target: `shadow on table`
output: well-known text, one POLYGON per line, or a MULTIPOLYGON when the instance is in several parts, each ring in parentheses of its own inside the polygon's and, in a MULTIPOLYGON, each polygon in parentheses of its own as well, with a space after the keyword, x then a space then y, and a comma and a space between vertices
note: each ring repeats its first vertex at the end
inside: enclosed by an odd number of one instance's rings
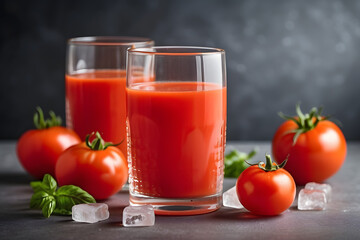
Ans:
POLYGON ((262 216, 253 214, 244 209, 236 209, 223 207, 220 210, 213 213, 211 215, 212 218, 222 219, 235 220, 240 221, 238 220, 249 221, 262 219, 263 220, 270 219, 268 220, 276 218, 281 217, 281 215, 275 216, 262 216))
POLYGON ((111 227, 109 228, 116 227, 123 227, 122 220, 122 215, 123 211, 126 206, 119 205, 117 206, 110 206, 109 204, 109 208, 110 216, 106 223, 107 224, 103 226, 106 227, 111 227))
POLYGON ((1 173, 0 174, 0 185, 16 185, 29 184, 31 181, 35 181, 35 179, 29 175, 25 173, 9 173, 3 172, 1 173))

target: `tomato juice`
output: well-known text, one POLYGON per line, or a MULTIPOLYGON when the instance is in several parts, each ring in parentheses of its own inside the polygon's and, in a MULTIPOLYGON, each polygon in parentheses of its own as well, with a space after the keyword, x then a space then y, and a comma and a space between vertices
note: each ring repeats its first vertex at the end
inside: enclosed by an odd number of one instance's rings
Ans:
POLYGON ((127 111, 128 136, 130 175, 130 189, 133 193, 152 197, 171 198, 193 198, 218 194, 222 191, 223 171, 223 162, 226 134, 226 88, 217 84, 198 82, 147 82, 143 83, 136 83, 127 89, 127 111))
POLYGON ((88 133, 89 134, 94 131, 99 131, 104 140, 107 142, 119 143, 123 141, 119 146, 124 155, 127 156, 126 143, 126 129, 125 125, 126 115, 126 72, 123 70, 94 70, 66 76, 66 100, 67 126, 79 134, 83 141, 88 133))

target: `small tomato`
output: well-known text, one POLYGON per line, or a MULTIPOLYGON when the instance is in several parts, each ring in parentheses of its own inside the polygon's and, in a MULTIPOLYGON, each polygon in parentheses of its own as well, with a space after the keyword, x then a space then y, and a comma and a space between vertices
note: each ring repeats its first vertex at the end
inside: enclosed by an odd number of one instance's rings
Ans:
POLYGON ((272 163, 270 155, 266 155, 266 164, 262 163, 258 165, 254 165, 244 170, 240 175, 237 181, 236 186, 237 193, 239 200, 244 207, 251 212, 258 215, 278 215, 290 207, 295 198, 296 190, 296 185, 291 175, 287 171, 282 168, 286 162, 286 161, 279 165, 272 163))
POLYGON ((67 185, 74 185, 78 186, 89 193, 97 200, 106 199, 119 191, 126 182, 128 177, 128 171, 127 162, 122 152, 114 145, 110 143, 105 143, 97 131, 95 138, 91 143, 89 139, 91 137, 88 135, 85 142, 72 146, 61 154, 56 165, 55 173, 58 182, 60 186, 67 185))
POLYGON ((346 157, 346 151, 347 147, 345 138, 342 132, 337 125, 330 121, 325 117, 321 116, 321 110, 313 108, 309 114, 303 114, 300 109, 300 105, 296 105, 297 117, 288 117, 282 114, 280 115, 287 120, 277 129, 272 141, 272 151, 275 161, 283 159, 288 156, 288 162, 284 168, 291 173, 297 185, 304 185, 308 182, 322 182, 336 173, 341 167, 346 157))
POLYGON ((16 150, 18 158, 25 170, 36 179, 42 179, 45 174, 55 175, 55 166, 58 158, 64 150, 73 145, 81 142, 80 137, 72 130, 60 126, 62 120, 50 111, 51 119, 44 120, 44 114, 39 106, 34 116, 34 123, 37 129, 30 130, 26 132, 19 138, 16 150))

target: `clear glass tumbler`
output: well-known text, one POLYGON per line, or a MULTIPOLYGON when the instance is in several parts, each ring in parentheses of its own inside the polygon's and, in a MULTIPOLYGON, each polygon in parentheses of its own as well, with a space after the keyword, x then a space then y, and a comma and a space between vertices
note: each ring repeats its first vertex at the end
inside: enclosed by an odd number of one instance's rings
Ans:
POLYGON ((222 198, 223 170, 224 151, 226 138, 226 80, 225 53, 222 49, 199 47, 170 47, 134 48, 128 49, 127 82, 127 124, 130 200, 131 205, 152 204, 157 214, 172 215, 189 215, 200 214, 214 211, 220 207, 222 198))
POLYGON ((147 38, 127 37, 103 37, 81 37, 68 40, 66 64, 66 75, 65 79, 66 87, 66 125, 78 133, 82 140, 85 140, 86 135, 95 131, 99 131, 105 141, 116 143, 124 142, 118 146, 125 156, 127 155, 126 140, 126 59, 127 49, 131 47, 149 47, 154 45, 153 41, 147 38))

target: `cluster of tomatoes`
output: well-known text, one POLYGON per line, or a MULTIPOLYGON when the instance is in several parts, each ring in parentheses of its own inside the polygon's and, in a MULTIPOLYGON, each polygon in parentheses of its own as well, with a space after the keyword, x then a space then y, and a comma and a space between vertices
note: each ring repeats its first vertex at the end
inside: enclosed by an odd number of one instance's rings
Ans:
POLYGON ((321 115, 321 109, 314 108, 307 114, 302 113, 298 104, 296 107, 297 117, 290 117, 280 114, 286 120, 277 130, 273 138, 272 145, 272 153, 277 163, 283 162, 279 165, 272 163, 270 156, 267 156, 267 161, 258 165, 252 166, 244 170, 239 177, 237 181, 237 194, 242 205, 248 210, 256 214, 263 215, 278 215, 290 207, 295 198, 296 191, 296 187, 295 183, 299 185, 304 185, 309 182, 322 182, 327 179, 338 171, 345 160, 347 147, 345 138, 338 126, 321 115))
MULTIPOLYGON (((270 156, 266 155, 266 162, 251 166, 243 171, 237 181, 237 194, 244 207, 255 214, 264 215, 278 215, 290 207, 295 198, 296 190, 296 184, 303 185, 309 182, 322 182, 337 172, 344 162, 346 155, 346 142, 343 134, 339 128, 325 117, 321 116, 321 111, 314 108, 307 114, 303 114, 297 104, 297 117, 289 117, 282 115, 287 120, 277 129, 272 142, 272 152, 276 162, 283 162, 279 165, 272 161, 270 156)), ((85 142, 81 142, 80 138, 74 131, 60 126, 60 119, 50 112, 51 119, 45 120, 42 112, 40 107, 34 117, 34 122, 37 129, 28 131, 22 135, 18 142, 17 153, 20 161, 24 168, 35 178, 40 179, 47 173, 55 176, 60 186, 73 184, 80 187, 89 193, 96 199, 106 199, 120 190, 128 178, 128 168, 126 159, 120 150, 110 143, 104 142, 99 133, 93 134, 93 140, 88 136, 85 142)))
POLYGON ((42 179, 45 174, 50 174, 56 176, 59 186, 68 185, 75 185, 90 193, 96 200, 106 199, 120 190, 127 180, 128 174, 128 169, 127 162, 122 152, 115 146, 109 143, 104 142, 99 133, 94 134, 88 137, 85 142, 81 142, 80 138, 73 130, 60 126, 61 120, 50 111, 51 119, 45 119, 41 109, 37 107, 37 112, 34 117, 34 123, 37 129, 26 131, 20 138, 17 145, 17 154, 20 162, 27 172, 37 179, 42 179), (90 142, 90 137, 93 138, 90 142))

